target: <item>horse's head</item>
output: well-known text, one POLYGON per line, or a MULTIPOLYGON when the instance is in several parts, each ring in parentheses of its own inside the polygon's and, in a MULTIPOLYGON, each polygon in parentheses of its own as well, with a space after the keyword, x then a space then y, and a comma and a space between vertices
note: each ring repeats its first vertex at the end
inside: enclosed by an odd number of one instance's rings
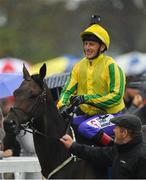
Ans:
POLYGON ((23 124, 25 124, 29 123, 39 116, 44 103, 46 103, 46 96, 47 86, 45 86, 44 80, 46 73, 46 64, 44 64, 40 69, 40 70, 39 74, 33 75, 31 77, 27 69, 26 68, 24 64, 23 69, 23 77, 24 79, 19 88, 14 91, 14 95, 15 101, 14 105, 10 110, 7 116, 4 121, 4 128, 6 132, 12 132, 19 133, 20 130, 23 124))

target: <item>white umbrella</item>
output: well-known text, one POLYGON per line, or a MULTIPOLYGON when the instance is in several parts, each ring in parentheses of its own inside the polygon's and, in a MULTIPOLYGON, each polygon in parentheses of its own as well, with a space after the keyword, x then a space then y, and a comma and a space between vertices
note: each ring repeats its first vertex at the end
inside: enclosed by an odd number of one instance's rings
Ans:
POLYGON ((9 57, 6 58, 1 58, 0 61, 0 73, 7 72, 5 73, 9 73, 22 72, 23 67, 23 63, 24 63, 28 70, 30 68, 30 64, 27 62, 23 60, 15 58, 9 57))
POLYGON ((141 74, 145 72, 146 72, 146 54, 138 52, 129 52, 131 53, 124 54, 119 56, 115 58, 117 63, 118 63, 118 64, 125 72, 127 76, 129 76, 141 74))

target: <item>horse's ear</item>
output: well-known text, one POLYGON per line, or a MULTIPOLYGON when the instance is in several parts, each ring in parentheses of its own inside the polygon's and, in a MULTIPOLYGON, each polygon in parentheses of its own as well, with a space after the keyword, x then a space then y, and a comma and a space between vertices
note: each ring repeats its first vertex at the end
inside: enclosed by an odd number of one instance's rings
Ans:
POLYGON ((44 79, 46 75, 46 63, 44 63, 40 69, 39 76, 40 74, 41 79, 44 79))
POLYGON ((23 65, 23 78, 26 80, 30 80, 31 78, 31 77, 27 69, 26 68, 24 62, 23 65))

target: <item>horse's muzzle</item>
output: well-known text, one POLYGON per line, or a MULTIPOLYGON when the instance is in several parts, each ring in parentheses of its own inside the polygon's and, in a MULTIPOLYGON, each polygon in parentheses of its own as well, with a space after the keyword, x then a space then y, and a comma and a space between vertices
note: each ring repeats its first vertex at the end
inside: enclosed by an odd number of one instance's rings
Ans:
POLYGON ((15 134, 15 135, 19 134, 20 131, 19 130, 15 121, 13 120, 6 121, 8 120, 4 121, 4 124, 3 122, 5 132, 8 133, 15 134))

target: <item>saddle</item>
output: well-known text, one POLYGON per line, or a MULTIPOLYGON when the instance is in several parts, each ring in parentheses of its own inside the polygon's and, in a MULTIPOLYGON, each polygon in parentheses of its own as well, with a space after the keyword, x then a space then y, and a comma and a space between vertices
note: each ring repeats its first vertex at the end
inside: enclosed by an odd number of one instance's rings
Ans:
POLYGON ((114 124, 110 122, 110 119, 121 115, 121 113, 117 113, 115 114, 97 115, 90 117, 86 115, 77 116, 72 119, 72 126, 75 131, 75 133, 79 140, 81 144, 82 143, 99 146, 110 145, 114 144, 113 143, 113 139, 114 135, 113 128, 114 130, 115 126, 114 124))
POLYGON ((77 141, 82 144, 83 143, 90 145, 104 146, 105 145, 112 145, 113 143, 113 138, 114 134, 113 130, 115 126, 114 124, 110 122, 110 119, 121 115, 123 113, 121 112, 113 114, 96 115, 92 116, 87 115, 82 113, 84 115, 76 115, 78 114, 82 114, 77 112, 79 112, 79 108, 75 106, 72 105, 66 109, 65 117, 66 118, 69 120, 69 123, 73 128, 75 132, 76 138, 77 136, 77 141))

